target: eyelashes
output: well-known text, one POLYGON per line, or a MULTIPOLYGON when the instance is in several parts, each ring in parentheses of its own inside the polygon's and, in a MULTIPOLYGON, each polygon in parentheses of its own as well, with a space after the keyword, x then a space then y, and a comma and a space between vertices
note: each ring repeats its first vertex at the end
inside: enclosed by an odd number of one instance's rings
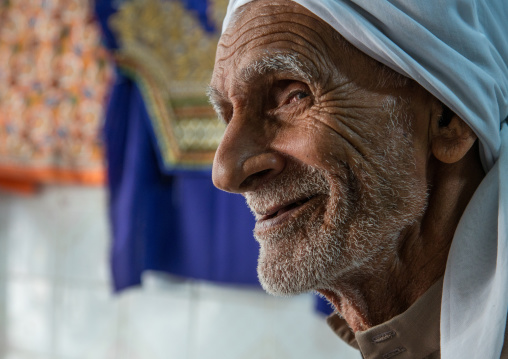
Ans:
MULTIPOLYGON (((251 108, 250 111, 259 111, 274 114, 280 111, 298 112, 312 105, 313 101, 312 93, 307 84, 301 81, 289 80, 279 80, 264 88, 261 86, 255 91, 250 91, 248 97, 251 108)), ((235 107, 245 107, 247 102, 245 94, 242 96, 237 96, 236 99, 243 98, 243 99, 234 103, 225 97, 211 101, 217 114, 219 119, 228 126, 234 115, 235 107)))
POLYGON ((306 84, 300 81, 290 80, 280 80, 275 82, 270 92, 274 102, 274 108, 280 108, 289 105, 296 104, 302 100, 306 98, 311 96, 311 92, 306 84))
POLYGON ((288 99, 286 102, 288 104, 295 103, 305 98, 310 96, 310 94, 304 91, 297 91, 289 94, 288 99))

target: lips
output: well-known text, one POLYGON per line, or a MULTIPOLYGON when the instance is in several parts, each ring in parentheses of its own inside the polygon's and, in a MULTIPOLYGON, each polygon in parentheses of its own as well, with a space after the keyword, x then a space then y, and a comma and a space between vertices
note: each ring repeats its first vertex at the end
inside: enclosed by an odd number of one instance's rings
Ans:
POLYGON ((280 225, 298 214, 302 210, 311 202, 316 198, 316 195, 310 195, 312 196, 305 197, 301 199, 297 199, 287 203, 279 205, 274 206, 267 210, 264 215, 259 218, 256 224, 256 231, 265 230, 270 228, 276 226, 280 225))
POLYGON ((303 199, 297 200, 294 201, 288 204, 280 205, 275 206, 268 210, 266 214, 262 216, 259 220, 265 220, 269 219, 274 218, 292 210, 303 205, 304 204, 314 197, 315 196, 311 196, 303 199))

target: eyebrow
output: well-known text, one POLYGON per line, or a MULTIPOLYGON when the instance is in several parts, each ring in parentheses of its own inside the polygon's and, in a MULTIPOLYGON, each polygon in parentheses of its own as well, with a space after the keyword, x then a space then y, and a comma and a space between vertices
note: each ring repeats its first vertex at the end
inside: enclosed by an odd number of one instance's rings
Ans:
POLYGON ((214 87, 210 85, 207 88, 206 93, 208 97, 209 101, 213 108, 216 113, 221 120, 224 120, 222 114, 221 105, 225 100, 226 96, 221 92, 214 87))
POLYGON ((253 78, 261 75, 265 75, 269 73, 278 72, 287 72, 293 75, 301 78, 309 82, 311 78, 309 68, 301 63, 295 54, 280 53, 276 54, 267 55, 255 61, 243 69, 240 74, 242 81, 249 82, 253 80, 253 78))
MULTIPOLYGON (((250 64, 240 71, 240 79, 244 82, 248 83, 254 80, 255 77, 266 75, 275 72, 284 72, 289 73, 306 81, 310 82, 312 76, 310 69, 299 60, 295 54, 277 53, 275 54, 266 55, 250 64)), ((222 105, 227 101, 227 97, 223 93, 213 86, 209 85, 206 92, 210 103, 220 119, 224 120, 222 117, 222 105)))

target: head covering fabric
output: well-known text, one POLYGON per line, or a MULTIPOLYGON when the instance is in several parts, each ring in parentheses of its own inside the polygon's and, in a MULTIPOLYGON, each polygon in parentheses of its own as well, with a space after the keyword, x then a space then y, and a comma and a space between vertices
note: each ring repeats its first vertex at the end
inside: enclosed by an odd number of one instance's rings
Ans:
MULTIPOLYGON (((481 161, 487 174, 469 203, 457 227, 448 258, 443 287, 441 314, 441 358, 499 358, 502 349, 508 305, 508 36, 508 3, 504 0, 431 0, 425 1, 409 0, 293 0, 306 8, 325 21, 351 43, 369 56, 417 82, 461 117, 479 137, 481 161)), ((235 11, 252 0, 230 0, 222 31, 227 28, 235 11)))

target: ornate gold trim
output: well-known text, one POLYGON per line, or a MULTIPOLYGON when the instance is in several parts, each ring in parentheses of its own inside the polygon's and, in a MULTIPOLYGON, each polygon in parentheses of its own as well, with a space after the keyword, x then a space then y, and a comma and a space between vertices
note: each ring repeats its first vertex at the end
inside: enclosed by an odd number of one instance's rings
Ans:
MULTIPOLYGON (((218 120, 206 97, 205 91, 212 72, 218 34, 206 33, 195 18, 177 1, 141 0, 132 0, 124 2, 119 10, 110 20, 111 28, 116 31, 120 46, 115 58, 119 67, 127 72, 138 84, 144 97, 155 134, 157 143, 165 169, 182 168, 193 168, 211 165, 215 151, 221 139, 224 129, 224 124, 218 120)), ((213 7, 222 6, 225 11, 226 1, 211 1, 211 10, 215 17, 222 17, 224 13, 213 7)), ((221 18, 215 20, 220 24, 221 18)))

